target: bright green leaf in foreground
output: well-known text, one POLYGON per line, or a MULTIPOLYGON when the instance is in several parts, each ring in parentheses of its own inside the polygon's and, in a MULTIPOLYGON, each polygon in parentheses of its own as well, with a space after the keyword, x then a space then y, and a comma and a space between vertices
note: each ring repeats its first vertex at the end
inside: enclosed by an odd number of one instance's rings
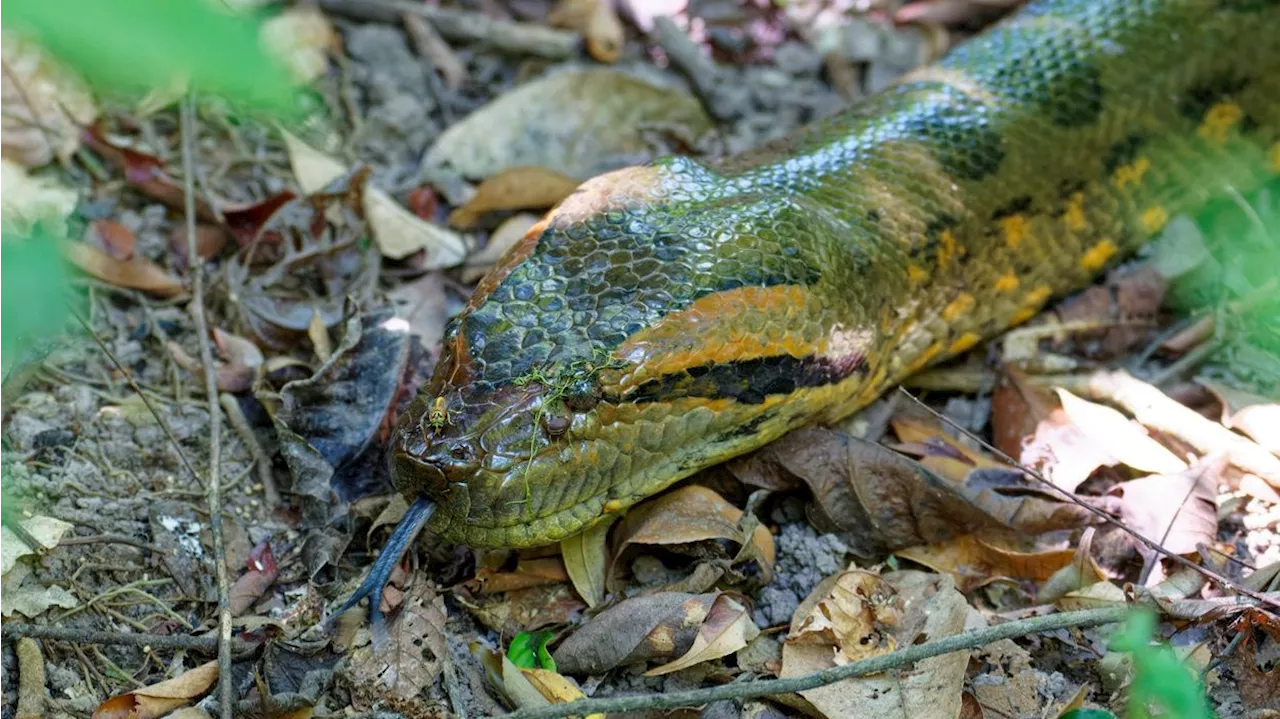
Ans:
POLYGON ((0 334, 2 338, 0 353, 5 373, 21 359, 23 353, 43 339, 56 335, 62 330, 68 311, 65 295, 66 271, 54 240, 44 228, 37 225, 28 238, 6 232, 0 243, 0 274, 0 334))
POLYGON ((270 56, 259 39, 260 20, 220 9, 213 0, 11 0, 3 16, 4 27, 32 37, 98 89, 140 93, 185 82, 200 92, 209 93, 267 112, 283 114, 293 110, 295 93, 286 68, 270 56))
POLYGON ((556 671, 556 666, 547 646, 555 634, 548 631, 537 631, 535 632, 521 632, 514 637, 508 649, 508 657, 518 668, 537 668, 556 671))
POLYGON ((1164 719, 1214 719, 1202 682, 1190 667, 1178 660, 1172 649, 1165 643, 1152 644, 1156 623, 1155 614, 1144 611, 1135 613, 1111 641, 1111 650, 1130 653, 1133 670, 1127 719, 1151 719, 1154 715, 1164 719), (1151 713, 1151 708, 1158 708, 1158 714, 1151 713))

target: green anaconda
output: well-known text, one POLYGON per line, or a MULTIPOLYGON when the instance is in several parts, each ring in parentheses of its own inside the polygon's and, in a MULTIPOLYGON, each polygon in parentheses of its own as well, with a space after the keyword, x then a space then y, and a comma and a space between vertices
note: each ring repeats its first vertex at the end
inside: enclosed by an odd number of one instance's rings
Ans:
POLYGON ((1280 3, 1275 0, 1039 0, 872 97, 787 139, 708 164, 679 156, 590 179, 538 223, 485 278, 448 330, 435 374, 400 419, 391 450, 393 479, 412 507, 358 596, 375 591, 409 542, 423 525, 445 539, 479 547, 521 547, 556 542, 709 466, 755 449, 802 425, 834 421, 860 408, 909 375, 1032 317, 1050 299, 1081 288, 1146 242, 1171 219, 1231 190, 1247 192, 1280 173, 1280 3))

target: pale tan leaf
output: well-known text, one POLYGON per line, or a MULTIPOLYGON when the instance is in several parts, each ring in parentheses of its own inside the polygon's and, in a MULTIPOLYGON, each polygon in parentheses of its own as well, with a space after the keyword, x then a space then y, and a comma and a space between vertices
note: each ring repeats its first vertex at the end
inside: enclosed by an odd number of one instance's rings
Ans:
POLYGON ((286 65, 298 83, 309 83, 324 74, 328 68, 328 52, 339 44, 339 37, 328 19, 318 8, 309 6, 295 6, 286 9, 263 23, 260 32, 263 43, 270 53, 286 65))
POLYGON ((145 257, 137 255, 126 261, 119 260, 82 242, 61 243, 62 253, 66 259, 83 271, 109 284, 149 292, 162 297, 173 297, 181 294, 184 290, 181 280, 145 257))
MULTIPOLYGON (((50 549, 56 547, 62 536, 75 526, 64 521, 42 515, 21 519, 19 523, 40 545, 50 549)), ((0 536, 4 537, 0 545, 0 575, 8 573, 20 557, 31 554, 35 551, 30 548, 7 527, 3 525, 0 529, 0 536)))
POLYGON ((1089 439, 1123 464, 1142 471, 1164 473, 1175 473, 1186 469, 1187 463, 1150 437, 1144 427, 1112 408, 1080 398, 1064 389, 1057 389, 1063 409, 1073 422, 1089 439))
POLYGON ((80 127, 91 124, 98 116, 99 110, 86 84, 77 76, 61 65, 37 44, 5 31, 0 52, 3 56, 3 77, 0 86, 4 111, 0 123, 4 157, 27 167, 43 166, 56 158, 65 161, 79 148, 80 127))
POLYGON ((794 615, 787 643, 829 646, 836 648, 834 662, 842 664, 886 653, 895 649, 894 638, 889 632, 901 621, 900 611, 896 605, 896 592, 880 575, 865 570, 851 569, 836 575, 833 581, 821 583, 811 596, 821 595, 817 602, 802 604, 794 615))
POLYGON ((110 698, 98 707, 94 714, 94 718, 118 717, 132 719, 154 719, 168 714, 178 708, 188 704, 207 691, 218 677, 217 661, 211 661, 164 682, 110 698))
POLYGON ((487 244, 477 252, 467 258, 461 279, 468 283, 477 281, 494 266, 510 248, 516 245, 541 218, 531 213, 519 213, 505 220, 490 234, 487 244))
POLYGON ((1028 579, 1036 581, 1047 581, 1054 573, 1071 564, 1075 556, 1072 550, 1053 550, 1042 552, 1028 553, 1002 548, 971 534, 961 536, 943 543, 919 546, 897 551, 898 556, 951 575, 962 591, 969 591, 1001 579, 1028 579))
POLYGON ((67 590, 56 585, 46 587, 37 583, 24 585, 14 590, 6 590, 0 600, 2 604, 2 614, 6 619, 16 613, 31 619, 38 617, 53 606, 68 609, 79 606, 79 600, 67 590))
POLYGON ((313 312, 308 329, 308 336, 313 346, 317 358, 323 363, 328 361, 333 352, 332 341, 321 313, 317 310, 313 312))
MULTIPOLYGON (((550 670, 535 668, 523 668, 519 670, 532 686, 546 699, 552 703, 564 703, 586 698, 582 691, 573 680, 550 670)), ((596 714, 588 715, 586 719, 604 719, 605 714, 596 714)))
POLYGON ((1061 611, 1070 611, 1099 608, 1127 602, 1127 597, 1123 589, 1110 581, 1094 583, 1076 591, 1068 593, 1054 603, 1061 611))
POLYGON ((551 207, 570 195, 580 183, 558 172, 539 167, 512 167, 504 170, 482 182, 468 201, 449 215, 449 224, 460 229, 470 228, 486 213, 510 210, 543 210, 551 207))
POLYGON ((528 709, 549 706, 552 702, 539 691, 521 669, 503 654, 501 658, 501 674, 503 691, 517 708, 528 709))
POLYGON ((65 220, 75 208, 79 194, 58 181, 55 177, 48 175, 33 177, 20 165, 5 158, 0 164, 2 171, 0 178, 0 205, 5 225, 17 231, 26 231, 37 223, 46 223, 53 234, 62 234, 65 229, 65 220))
POLYGON ((417 582, 404 597, 403 608, 388 628, 389 636, 383 646, 367 645, 354 650, 350 658, 351 673, 354 680, 367 686, 370 691, 387 693, 404 700, 411 700, 434 682, 442 670, 442 661, 449 650, 445 638, 446 611, 443 599, 425 582, 417 582))
MULTIPOLYGON (((403 259, 421 250, 427 251, 421 267, 427 269, 437 269, 454 266, 461 262, 467 251, 466 242, 461 236, 443 227, 426 221, 409 212, 381 189, 367 185, 363 194, 363 209, 372 234, 382 255, 391 259, 403 259)), ((341 162, 310 146, 286 131, 281 130, 294 174, 304 193, 311 194, 318 192, 347 171, 341 162)))
POLYGON ((1122 517, 1128 526, 1175 554, 1189 555, 1197 553, 1200 543, 1211 543, 1217 531, 1217 519, 1214 499, 1228 462, 1227 454, 1219 453, 1205 458, 1192 467, 1178 473, 1148 476, 1116 485, 1109 493, 1121 496, 1122 517))
POLYGON ((562 541, 560 547, 566 570, 577 592, 586 602, 588 606, 593 608, 604 600, 606 575, 608 556, 608 533, 616 519, 617 515, 610 515, 587 530, 562 541))
POLYGON ((689 650, 679 658, 646 672, 645 676, 660 676, 723 657, 742 649, 760 633, 747 608, 727 594, 722 594, 716 598, 689 650))

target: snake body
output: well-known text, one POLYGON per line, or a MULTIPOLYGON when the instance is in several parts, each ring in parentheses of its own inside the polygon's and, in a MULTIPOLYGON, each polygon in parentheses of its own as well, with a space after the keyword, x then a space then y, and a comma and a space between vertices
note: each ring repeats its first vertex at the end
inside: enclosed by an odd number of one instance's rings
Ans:
POLYGON ((800 426, 837 420, 868 404, 900 380, 1032 317, 1050 299, 1083 287, 1156 234, 1170 220, 1232 190, 1246 192, 1280 173, 1280 3, 1273 0, 1039 0, 847 111, 741 156, 706 163, 676 157, 590 179, 539 222, 480 284, 467 306, 450 324, 435 374, 400 419, 391 450, 393 479, 406 498, 436 505, 427 527, 444 538, 478 547, 522 547, 560 541, 700 470, 763 445, 800 426))

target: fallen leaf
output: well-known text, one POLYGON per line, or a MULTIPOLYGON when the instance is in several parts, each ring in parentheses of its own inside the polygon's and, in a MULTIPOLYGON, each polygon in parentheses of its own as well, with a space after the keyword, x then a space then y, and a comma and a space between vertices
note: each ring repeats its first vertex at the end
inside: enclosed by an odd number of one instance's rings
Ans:
MULTIPOLYGON (((533 687, 546 699, 553 703, 564 703, 586 698, 581 689, 570 679, 550 670, 535 668, 526 669, 522 667, 520 671, 533 687)), ((604 719, 605 715, 599 713, 588 715, 585 719, 604 719)))
POLYGON ((594 60, 604 63, 612 63, 618 60, 623 50, 625 39, 622 24, 609 0, 562 0, 548 15, 548 23, 554 27, 561 27, 582 32, 586 38, 588 51, 594 60))
MULTIPOLYGON (((726 540, 741 547, 747 543, 742 530, 743 512, 712 490, 700 485, 687 485, 643 503, 632 509, 624 518, 617 531, 614 564, 621 565, 620 559, 631 546, 643 545, 672 547, 716 540, 726 540)), ((774 539, 765 526, 756 524, 751 540, 766 584, 771 579, 775 554, 774 539)), ((725 559, 733 556, 726 552, 725 559)))
POLYGON ((80 146, 80 126, 92 124, 99 112, 92 95, 84 81, 59 63, 38 44, 13 33, 5 32, 1 53, 3 57, 3 77, 0 86, 4 110, 0 125, 4 158, 31 168, 43 166, 56 159, 65 163, 80 146))
POLYGON ((317 358, 322 363, 327 362, 332 354, 332 341, 330 337, 322 315, 319 311, 314 310, 308 328, 307 333, 317 358))
POLYGON ((265 359, 261 350, 252 341, 216 327, 211 330, 216 347, 229 365, 256 369, 264 365, 265 359))
POLYGON ((498 595, 485 595, 475 605, 467 604, 468 612, 485 626, 502 636, 513 636, 522 631, 534 631, 544 627, 570 624, 580 617, 587 606, 568 584, 558 583, 511 591, 498 595))
POLYGON ((79 193, 60 182, 56 177, 47 174, 36 177, 29 174, 25 168, 7 159, 0 161, 2 170, 0 200, 4 222, 7 228, 11 227, 16 232, 29 232, 36 223, 46 223, 51 234, 58 235, 64 234, 66 219, 75 209, 79 193))
POLYGON ((396 314, 407 322, 411 333, 416 337, 420 345, 434 356, 438 355, 449 313, 444 274, 438 270, 426 274, 409 283, 403 284, 388 293, 388 300, 396 306, 396 314))
MULTIPOLYGON (((115 139, 110 138, 102 127, 96 125, 84 129, 81 134, 83 144, 100 155, 111 164, 122 170, 126 181, 144 195, 158 201, 175 210, 184 211, 186 198, 183 184, 169 175, 163 161, 153 155, 126 146, 115 139)), ((197 192, 195 199, 197 218, 203 222, 216 224, 221 221, 220 214, 197 192)))
POLYGON ((217 661, 210 661, 169 680, 110 698, 95 710, 92 719, 153 719, 166 715, 178 708, 189 704, 208 690, 218 678, 217 661))
POLYGON ((504 655, 501 660, 500 688, 517 708, 532 709, 551 705, 551 701, 541 693, 519 667, 504 655))
POLYGON ((490 178, 505 169, 523 166, 542 167, 582 181, 606 171, 654 159, 656 153, 644 130, 645 126, 669 127, 695 139, 712 128, 712 122, 697 99, 682 90, 654 85, 630 74, 605 68, 559 70, 517 87, 464 118, 441 134, 427 153, 423 164, 429 167, 447 167, 469 178, 490 178))
POLYGON ((1119 463, 1103 445, 1093 440, 1080 427, 1076 425, 1061 407, 1056 406, 1047 417, 1038 423, 1032 436, 1022 449, 1019 456, 1021 463, 1039 473, 1055 486, 1072 493, 1101 466, 1112 466, 1119 463))
MULTIPOLYGON (((420 265, 423 269, 437 269, 454 266, 461 262, 467 251, 466 243, 461 236, 445 228, 422 219, 407 210, 379 188, 368 186, 363 189, 363 211, 372 234, 383 256, 399 261, 424 249, 426 254, 420 265)), ((282 132, 295 177, 305 194, 313 194, 321 191, 347 172, 341 162, 313 148, 287 132, 282 132)))
POLYGON ((512 246, 519 242, 540 219, 537 215, 529 213, 519 213, 505 220, 490 234, 487 244, 477 252, 467 258, 462 275, 462 280, 468 283, 475 282, 490 270, 512 246))
POLYGON ((553 655, 559 670, 567 674, 600 674, 616 667, 675 657, 685 653, 693 643, 699 628, 719 593, 697 595, 674 592, 656 592, 626 599, 605 610, 577 629, 557 647, 553 655))
POLYGON ((449 224, 460 229, 472 228, 486 213, 510 210, 543 210, 551 207, 570 195, 578 187, 579 182, 560 173, 539 167, 515 167, 505 169, 481 183, 467 203, 450 213, 449 224))
POLYGON ((560 546, 565 568, 577 592, 586 602, 589 607, 593 608, 604 601, 606 588, 605 584, 608 559, 608 533, 616 519, 616 514, 593 525, 585 531, 561 541, 560 546))
POLYGON ((569 578, 562 560, 558 557, 520 560, 514 570, 509 572, 496 572, 486 569, 478 570, 473 581, 478 585, 480 594, 494 594, 550 584, 566 583, 569 578))
POLYGON ((1251 438, 1258 444, 1274 454, 1280 455, 1280 402, 1274 398, 1261 396, 1223 383, 1198 377, 1197 382, 1211 391, 1219 400, 1223 406, 1222 423, 1226 427, 1240 431, 1251 438))
MULTIPOLYGON (((221 227, 207 223, 199 223, 196 227, 196 250, 198 257, 205 260, 215 257, 226 247, 229 237, 228 232, 221 227)), ((188 249, 188 238, 186 226, 177 226, 172 229, 169 235, 169 248, 174 257, 175 267, 183 268, 189 266, 188 249)))
POLYGON ((100 219, 91 222, 86 233, 85 242, 95 248, 104 252, 117 261, 127 261, 133 257, 136 245, 136 237, 132 231, 117 221, 108 219, 100 219))
POLYGON ((276 194, 260 202, 223 208, 224 226, 240 246, 244 247, 256 241, 265 242, 279 241, 281 237, 264 235, 263 228, 282 207, 297 199, 297 194, 287 190, 276 194))
POLYGON ((289 69, 295 81, 302 83, 308 83, 322 76, 328 69, 328 52, 339 46, 340 40, 337 33, 327 18, 318 8, 309 6, 295 6, 288 8, 263 23, 260 32, 264 46, 289 69))
POLYGON ((1011 365, 1007 365, 1003 368, 1003 375, 991 398, 991 420, 993 445, 1005 455, 1026 463, 1023 453, 1027 440, 1034 436, 1040 423, 1048 419, 1052 412, 1060 406, 1055 395, 1050 391, 1029 381, 1023 371, 1011 365))
POLYGON ((1074 424, 1091 440, 1120 462, 1140 471, 1164 473, 1180 472, 1188 467, 1186 463, 1149 436, 1145 428, 1116 410, 1109 407, 1082 399, 1064 389, 1057 389, 1058 394, 1064 411, 1074 424))
POLYGON ((239 616, 252 607, 275 581, 279 573, 275 558, 267 539, 263 541, 253 549, 248 560, 248 570, 235 581, 229 591, 229 597, 232 616, 239 616))
POLYGON ((893 651, 895 647, 892 633, 901 621, 901 606, 895 606, 897 593, 879 574, 865 570, 849 569, 825 580, 802 603, 793 616, 786 643, 827 646, 835 648, 834 660, 839 665, 893 651))
POLYGON ((1063 341, 1053 340, 1048 347, 1055 352, 1065 352, 1095 360, 1106 360, 1140 348, 1149 343, 1157 329, 1157 318, 1169 283, 1149 262, 1131 268, 1123 267, 1109 273, 1104 281, 1064 300, 1046 314, 1062 325, 1078 327, 1093 325, 1097 329, 1077 329, 1062 333, 1069 336, 1063 341))
POLYGON ((1014 551, 993 545, 973 535, 965 535, 940 544, 913 547, 897 551, 896 555, 943 573, 950 574, 963 593, 1002 579, 1022 579, 1042 582, 1051 578, 1054 573, 1071 564, 1074 558, 1074 551, 1069 549, 1027 553, 1014 551))
POLYGON ((442 671, 444 658, 449 650, 445 639, 446 611, 443 599, 425 582, 417 582, 404 598, 403 608, 388 626, 389 640, 380 648, 369 645, 354 649, 349 660, 353 680, 381 693, 385 692, 401 700, 412 700, 424 689, 432 685, 442 671))
MULTIPOLYGON (((879 675, 848 679, 822 687, 800 691, 801 695, 828 719, 877 719, 888 716, 905 716, 917 719, 956 719, 961 709, 964 678, 969 652, 955 652, 920 661, 909 667, 879 675)), ((885 581, 895 590, 898 600, 883 606, 895 630, 884 638, 894 646, 909 646, 925 639, 935 641, 964 631, 969 606, 947 577, 916 572, 895 572, 884 576, 885 581)), ((836 654, 830 645, 794 643, 789 641, 784 644, 780 678, 793 678, 837 666, 836 654)), ((801 620, 793 619, 793 627, 801 620)))
POLYGON ((691 646, 683 655, 676 659, 646 672, 644 676, 661 676, 735 653, 759 635, 760 631, 746 607, 728 594, 722 594, 716 597, 691 646))
MULTIPOLYGON (((75 526, 61 520, 41 515, 19 520, 19 524, 34 539, 45 548, 51 549, 57 546, 62 536, 75 526)), ((0 575, 7 574, 21 557, 32 554, 36 551, 28 546, 6 526, 0 526, 0 563, 0 575)))
POLYGON ((79 600, 67 590, 57 585, 45 586, 35 583, 22 585, 15 590, 6 590, 0 600, 3 604, 3 617, 8 618, 17 613, 31 619, 38 617, 50 608, 56 606, 61 608, 70 609, 79 606, 79 600))
POLYGON ((64 257, 81 270, 109 284, 153 293, 162 297, 175 297, 185 291, 181 280, 143 256, 138 255, 127 261, 118 260, 103 252, 81 242, 62 243, 61 247, 64 257))
POLYGON ((1215 498, 1228 462, 1225 454, 1220 453, 1205 458, 1195 465, 1175 474, 1154 475, 1118 484, 1109 493, 1121 498, 1122 518, 1128 526, 1173 553, 1183 555, 1197 555, 1199 543, 1212 543, 1217 531, 1217 522, 1215 498))
POLYGON ((944 432, 940 424, 909 417, 896 416, 891 419, 891 425, 904 446, 893 446, 896 450, 917 456, 920 464, 943 477, 957 482, 961 481, 975 468, 1004 468, 1004 464, 982 453, 965 446, 944 432))
POLYGON ((1068 593, 1079 590, 1098 582, 1105 581, 1105 574, 1092 557, 1092 542, 1096 529, 1090 526, 1083 534, 1074 550, 1072 563, 1060 569, 1047 579, 1037 592, 1036 599, 1042 603, 1051 603, 1068 593))

